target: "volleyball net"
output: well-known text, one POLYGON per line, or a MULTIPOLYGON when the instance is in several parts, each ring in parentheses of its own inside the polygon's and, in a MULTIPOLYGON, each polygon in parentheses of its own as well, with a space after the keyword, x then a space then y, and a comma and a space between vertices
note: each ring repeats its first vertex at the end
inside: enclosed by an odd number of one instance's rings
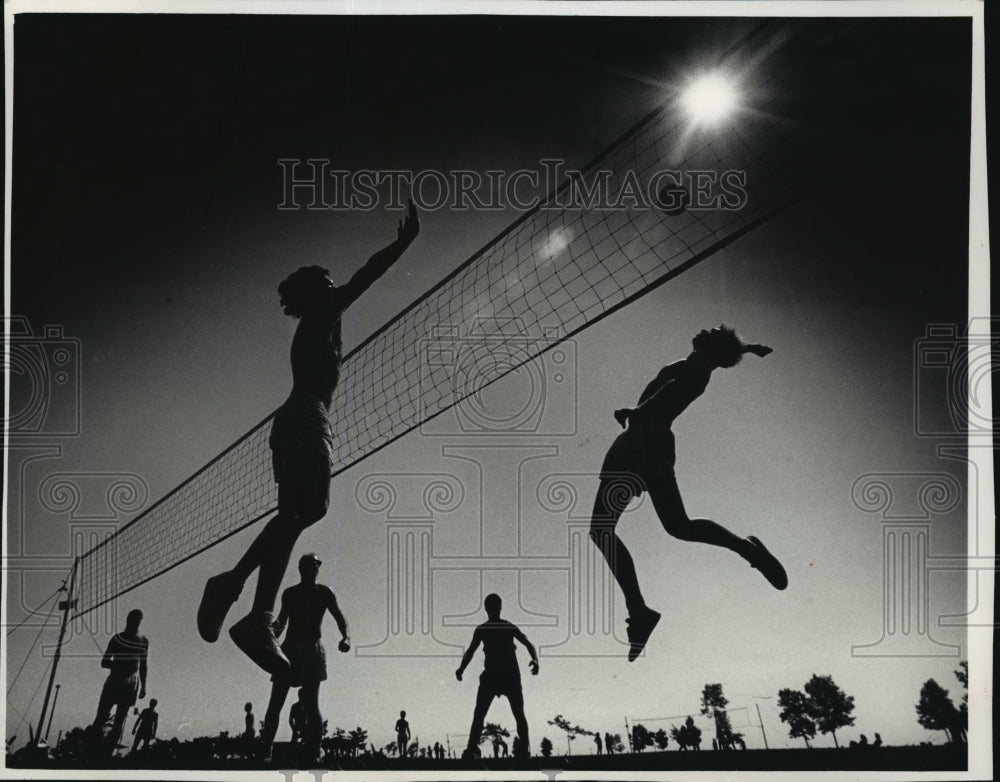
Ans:
MULTIPOLYGON (((851 96, 842 94, 844 59, 831 56, 831 48, 844 42, 782 40, 766 28, 729 60, 734 67, 748 67, 750 52, 768 49, 767 60, 755 65, 748 78, 747 109, 719 126, 693 127, 674 95, 628 130, 589 163, 346 356, 330 414, 337 445, 335 475, 347 469, 548 350, 647 293, 761 225, 842 170, 872 145, 851 96)), ((270 471, 269 416, 216 458, 79 560, 76 616, 82 615, 171 569, 270 514, 277 505, 277 488, 270 471)))

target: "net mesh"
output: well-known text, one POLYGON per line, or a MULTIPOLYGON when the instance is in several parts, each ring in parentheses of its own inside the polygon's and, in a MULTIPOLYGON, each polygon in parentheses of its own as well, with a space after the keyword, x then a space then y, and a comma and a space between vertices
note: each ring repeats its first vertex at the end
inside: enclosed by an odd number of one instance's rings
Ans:
MULTIPOLYGON (((543 352, 666 281, 768 219, 812 189, 853 156, 868 130, 856 121, 862 109, 847 110, 837 85, 843 80, 842 63, 814 41, 783 46, 784 58, 771 54, 769 70, 755 70, 754 111, 723 127, 691 129, 689 120, 672 100, 639 122, 582 170, 582 177, 567 182, 345 357, 331 415, 337 446, 335 472, 341 472, 543 352), (683 171, 691 205, 677 214, 667 214, 677 194, 660 196, 659 185, 678 181, 664 171, 683 171), (716 203, 700 209, 698 199, 722 194, 731 208, 716 203), (596 186, 602 203, 587 201, 596 186), (705 172, 700 196, 695 172, 705 172), (725 172, 740 172, 725 182, 721 178, 725 172), (801 67, 806 56, 816 69, 801 67)), ((183 562, 269 514, 278 502, 268 447, 270 416, 201 470, 106 541, 80 558, 77 615, 83 614, 183 562)))

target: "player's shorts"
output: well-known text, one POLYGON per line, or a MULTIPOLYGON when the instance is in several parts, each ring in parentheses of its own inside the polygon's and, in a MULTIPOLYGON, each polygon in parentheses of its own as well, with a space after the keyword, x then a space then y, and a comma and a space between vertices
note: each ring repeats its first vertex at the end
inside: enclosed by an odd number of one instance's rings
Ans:
MULTIPOLYGON (((286 639, 281 646, 282 651, 289 661, 290 667, 288 677, 282 681, 293 687, 297 687, 310 684, 315 684, 327 680, 327 669, 325 649, 321 641, 303 641, 295 639, 286 639)), ((278 677, 272 677, 272 681, 278 681, 278 677)))
POLYGON ((109 675, 105 681, 101 696, 101 702, 125 708, 133 706, 137 702, 140 689, 140 679, 138 673, 124 675, 114 674, 109 675))
POLYGON ((637 426, 631 426, 615 439, 607 453, 601 468, 600 479, 620 481, 629 476, 635 476, 631 488, 635 494, 641 494, 648 486, 673 481, 676 456, 674 435, 670 429, 653 431, 637 426))
POLYGON ((272 463, 275 479, 279 483, 298 478, 305 474, 311 474, 318 462, 324 463, 332 470, 334 458, 334 439, 325 405, 319 397, 305 392, 294 391, 274 416, 268 443, 272 451, 272 463))
POLYGON ((486 692, 492 697, 520 695, 522 691, 522 687, 519 672, 515 672, 512 674, 497 674, 484 671, 480 676, 480 690, 486 692))

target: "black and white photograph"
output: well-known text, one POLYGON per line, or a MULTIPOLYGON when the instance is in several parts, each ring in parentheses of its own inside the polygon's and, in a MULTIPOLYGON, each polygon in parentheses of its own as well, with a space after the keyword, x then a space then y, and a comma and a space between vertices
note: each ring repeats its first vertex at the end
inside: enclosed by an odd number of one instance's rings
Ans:
POLYGON ((5 779, 308 779, 750 779, 754 773, 839 780, 992 779, 995 532, 993 380, 997 328, 991 313, 987 206, 984 3, 968 0, 916 2, 255 2, 8 2, 4 4, 5 108, 4 463, 2 591, 5 779))

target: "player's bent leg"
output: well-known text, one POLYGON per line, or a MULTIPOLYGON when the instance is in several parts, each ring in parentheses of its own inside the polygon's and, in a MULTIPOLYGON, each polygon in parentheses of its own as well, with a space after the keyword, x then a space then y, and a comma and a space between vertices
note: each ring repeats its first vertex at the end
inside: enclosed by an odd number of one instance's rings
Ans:
POLYGON ((229 631, 230 637, 238 648, 257 665, 266 672, 278 678, 287 677, 290 666, 276 639, 272 628, 273 618, 270 612, 259 612, 253 611, 235 624, 229 631))
POLYGON ((630 481, 601 479, 595 499, 589 532, 589 537, 601 552, 623 593, 630 613, 639 612, 646 606, 641 593, 632 557, 626 546, 617 535, 615 529, 622 513, 630 500, 637 495, 636 487, 630 481))
POLYGON ((243 580, 233 571, 228 571, 208 579, 205 586, 197 615, 197 622, 199 633, 205 642, 214 643, 218 638, 223 624, 230 609, 238 598, 243 588, 243 580))
POLYGON ((740 538, 721 525, 709 519, 688 517, 675 479, 672 475, 650 484, 649 491, 655 509, 665 530, 674 537, 685 541, 700 542, 725 548, 737 553, 749 562, 753 568, 758 569, 775 588, 781 590, 787 587, 787 575, 780 563, 756 537, 740 538))
POLYGON ((750 547, 746 540, 737 536, 721 525, 708 519, 689 517, 683 503, 675 477, 670 474, 649 483, 649 492, 655 510, 665 531, 672 536, 681 540, 692 542, 700 542, 728 549, 745 556, 750 547))

